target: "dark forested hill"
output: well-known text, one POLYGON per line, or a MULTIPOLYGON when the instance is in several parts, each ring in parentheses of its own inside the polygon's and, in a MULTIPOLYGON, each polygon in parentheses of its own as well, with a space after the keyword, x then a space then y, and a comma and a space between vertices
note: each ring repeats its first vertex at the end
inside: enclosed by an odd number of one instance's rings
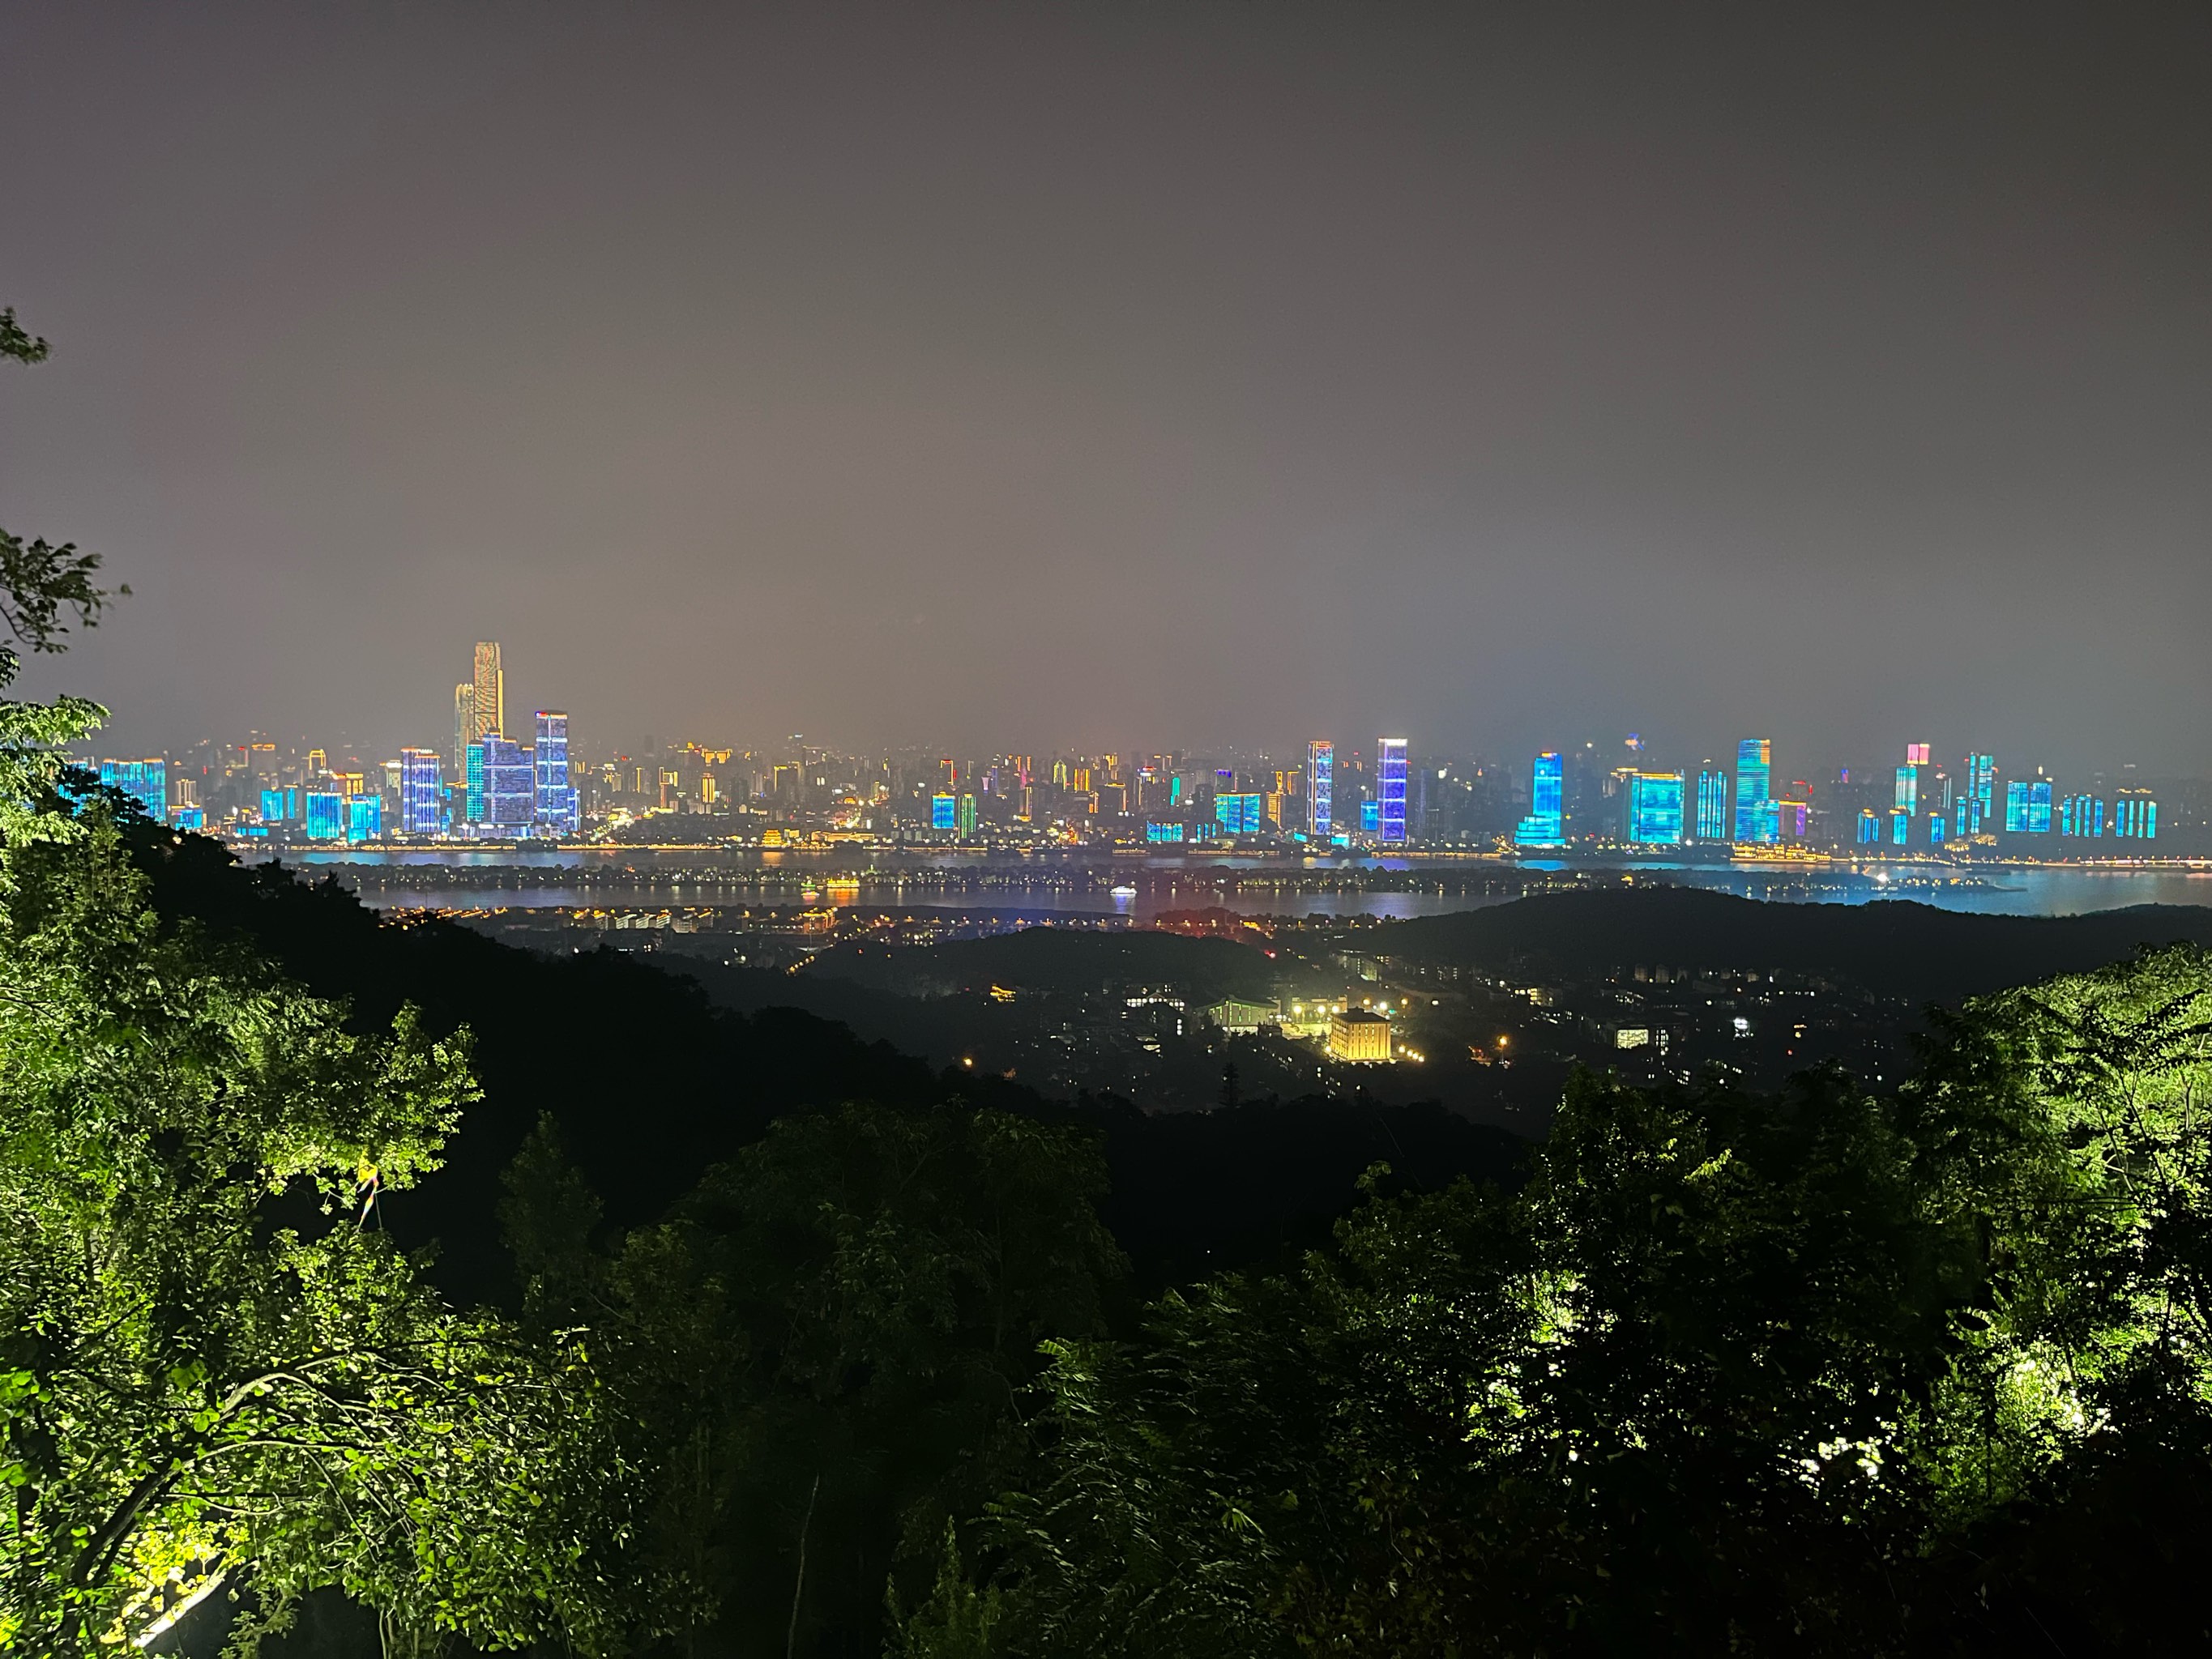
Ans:
POLYGON ((1408 962, 1453 963, 1494 973, 1572 979, 1600 978, 1639 965, 1707 970, 1778 971, 1826 978, 1885 997, 1944 1003, 2126 959, 2142 945, 2187 941, 2212 945, 2212 908, 2148 906, 2056 918, 1963 914, 1904 901, 1857 906, 1778 903, 1686 888, 1641 888, 1543 895, 1482 910, 1401 922, 1370 935, 1369 948, 1408 962))
MULTIPOLYGON (((1322 1101, 1158 1119, 1110 1103, 1054 1103, 1005 1080, 937 1071, 884 1042, 864 1042, 843 1024, 789 1007, 717 1008, 684 969, 604 950, 560 957, 514 949, 444 921, 386 919, 333 884, 308 884, 277 866, 240 867, 214 842, 148 829, 135 842, 162 915, 246 939, 319 995, 349 1000, 360 1021, 383 1023, 404 1002, 419 1007, 435 1032, 468 1027, 484 1098, 469 1109, 437 1175, 388 1200, 389 1224, 410 1246, 436 1242, 447 1291, 467 1301, 505 1294, 510 1267, 499 1241, 500 1178, 542 1111, 555 1115, 569 1152, 618 1226, 656 1219, 712 1166, 760 1137, 772 1118, 854 1100, 921 1108, 964 1097, 1048 1119, 1079 1121, 1103 1134, 1115 1187, 1103 1212, 1148 1285, 1322 1239, 1329 1219, 1350 1208, 1361 1170, 1382 1159, 1417 1186, 1441 1186, 1458 1174, 1510 1179, 1519 1164, 1519 1141, 1431 1109, 1322 1101)), ((1233 981, 1235 969, 1212 967, 1222 951, 1266 964, 1262 954, 1224 942, 1139 935, 1233 981)), ((1048 963, 1076 937, 1039 933, 1048 963)))
POLYGON ((1277 973, 1264 951, 1231 941, 1147 931, 1104 933, 1085 929, 1034 927, 1015 933, 936 945, 901 948, 848 945, 822 953, 807 972, 907 995, 937 995, 1000 986, 1048 993, 1090 992, 1109 984, 1143 983, 1169 988, 1200 1003, 1226 996, 1265 996, 1277 973))

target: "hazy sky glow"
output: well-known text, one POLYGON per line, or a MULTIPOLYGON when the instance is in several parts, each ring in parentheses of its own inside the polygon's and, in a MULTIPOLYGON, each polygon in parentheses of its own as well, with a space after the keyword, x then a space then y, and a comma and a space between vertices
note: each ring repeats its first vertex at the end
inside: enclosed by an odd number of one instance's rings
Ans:
POLYGON ((0 371, 0 524, 99 547, 138 596, 34 689, 80 689, 115 705, 118 746, 178 744, 257 726, 378 746, 443 741, 475 637, 504 642, 513 707, 565 703, 583 739, 755 739, 799 729, 832 742, 1028 748, 1408 734, 1424 749, 1504 752, 1638 728, 1676 750, 1770 732, 1779 768, 1883 756, 1911 737, 2028 760, 2212 772, 2212 10, 1528 8, 1485 21, 1457 9, 476 6, 11 7, 0 13, 1 297, 57 347, 47 366, 0 371))

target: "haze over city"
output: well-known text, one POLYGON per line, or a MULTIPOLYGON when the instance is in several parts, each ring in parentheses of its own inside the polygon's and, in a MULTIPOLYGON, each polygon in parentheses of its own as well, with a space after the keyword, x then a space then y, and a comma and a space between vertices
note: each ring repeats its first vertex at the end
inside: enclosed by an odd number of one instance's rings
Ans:
POLYGON ((1735 9, 1480 18, 1441 10, 791 9, 686 15, 507 8, 371 11, 81 7, 8 12, 6 300, 55 343, 50 363, 0 382, 0 483, 14 526, 96 548, 136 595, 27 686, 99 695, 125 752, 268 729, 381 750, 446 744, 454 662, 477 638, 505 641, 519 706, 574 709, 580 742, 755 742, 798 731, 833 744, 977 750, 1298 745, 1315 733, 1409 732, 1419 750, 1506 756, 1633 731, 1692 757, 1765 732, 1788 755, 1887 766, 1909 740, 2074 769, 2212 769, 2207 653, 2212 141, 2200 99, 2212 28, 2202 11, 1860 10, 1824 17, 1735 9))

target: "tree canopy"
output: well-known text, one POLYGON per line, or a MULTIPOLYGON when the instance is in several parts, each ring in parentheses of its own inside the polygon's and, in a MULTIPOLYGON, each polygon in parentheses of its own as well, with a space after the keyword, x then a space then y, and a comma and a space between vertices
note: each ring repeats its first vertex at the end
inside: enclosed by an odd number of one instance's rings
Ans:
POLYGON ((2212 959, 2185 947, 1973 1005, 1945 1022, 1913 1085, 1878 1098, 1838 1074, 1808 1075, 1778 1101, 1713 1086, 1646 1093, 1588 1075, 1575 1083, 1526 1188, 1372 1199, 1295 1273, 1222 1277, 1157 1304, 1139 1340, 1056 1344, 1041 1401, 1054 1441, 1039 1480, 1000 1498, 981 1531, 985 1577, 947 1577, 905 1626, 910 1651, 946 1651, 940 1633, 1001 1653, 1598 1654, 1645 1648, 1747 1652, 1946 1652, 2032 1637, 2089 1651, 2203 1642, 2209 1620, 2164 1574, 2208 1541, 2206 1088, 2212 1084, 2212 959))

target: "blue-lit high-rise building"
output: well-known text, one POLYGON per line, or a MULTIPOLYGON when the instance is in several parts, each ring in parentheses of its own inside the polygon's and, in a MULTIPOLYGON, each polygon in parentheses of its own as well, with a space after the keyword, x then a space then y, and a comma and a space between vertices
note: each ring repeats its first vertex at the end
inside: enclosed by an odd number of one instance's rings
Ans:
POLYGON ((166 823, 167 803, 166 760, 156 757, 138 760, 100 760, 99 778, 102 786, 117 789, 131 799, 156 823, 166 823))
POLYGON ((1701 770, 1698 779, 1695 828, 1697 839, 1702 842, 1725 842, 1730 839, 1729 823, 1729 780, 1726 771, 1716 768, 1701 770))
POLYGON ((1533 763, 1529 814, 1521 820, 1515 835, 1516 844, 1526 847, 1555 847, 1564 843, 1564 763, 1558 751, 1547 751, 1536 757, 1533 763))
POLYGON ((533 751, 535 823, 557 836, 574 834, 579 823, 578 795, 571 782, 568 757, 568 716, 564 712, 541 710, 535 714, 536 736, 533 751))
POLYGON ((534 822, 536 799, 532 759, 520 745, 497 733, 487 733, 481 741, 483 787, 483 816, 480 822, 496 832, 525 834, 534 822))
POLYGON ((309 791, 303 797, 303 832, 307 839, 320 841, 336 841, 344 838, 347 823, 347 797, 334 791, 309 791))
POLYGON ((1333 781, 1334 757, 1333 743, 1323 739, 1309 742, 1306 780, 1308 832, 1315 841, 1325 844, 1330 841, 1333 829, 1333 781))
POLYGON ((1379 808, 1379 838, 1384 845, 1403 845, 1407 838, 1407 744, 1406 738, 1378 738, 1376 751, 1377 795, 1379 808))
POLYGON ((290 823, 299 821, 301 815, 301 789, 296 786, 280 787, 260 791, 260 815, 265 823, 290 823))
POLYGON ((957 828, 957 797, 948 793, 936 793, 931 797, 931 826, 933 830, 953 831, 957 828))
POLYGON ((1771 738, 1744 739, 1740 743, 1735 781, 1735 838, 1738 842, 1771 842, 1779 839, 1778 811, 1773 805, 1771 784, 1771 738))
POLYGON ((465 750, 464 818, 471 825, 488 823, 484 744, 482 738, 468 743, 465 750))
POLYGON ((441 757, 435 750, 405 748, 401 750, 398 830, 409 836, 437 835, 441 828, 440 800, 441 757))
POLYGON ((1639 845, 1676 846, 1684 841, 1686 780, 1684 774, 1638 773, 1630 777, 1626 792, 1626 839, 1639 845))

